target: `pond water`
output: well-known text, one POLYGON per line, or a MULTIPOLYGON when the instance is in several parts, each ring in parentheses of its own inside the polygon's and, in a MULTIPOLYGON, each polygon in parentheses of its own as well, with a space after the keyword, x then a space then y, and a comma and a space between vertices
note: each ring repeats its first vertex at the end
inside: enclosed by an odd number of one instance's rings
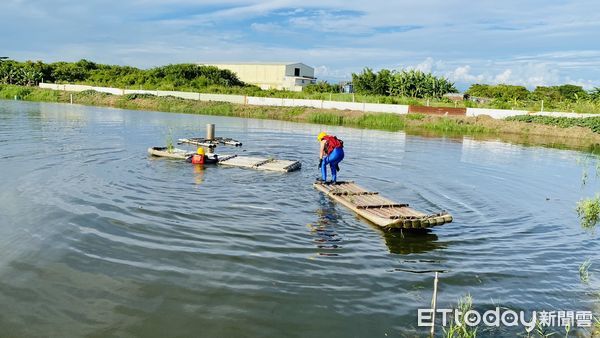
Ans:
POLYGON ((0 307, 0 326, 3 336, 82 336, 361 337, 426 335, 427 329, 417 327, 417 309, 430 307, 434 270, 440 270, 438 307, 454 307, 460 297, 470 293, 476 309, 490 309, 498 305, 516 310, 597 310, 598 283, 593 273, 589 286, 580 281, 579 267, 588 257, 593 261, 590 272, 598 271, 599 245, 594 234, 580 228, 575 208, 577 201, 600 191, 600 181, 589 163, 598 159, 580 152, 514 145, 491 140, 428 138, 404 134, 273 121, 121 110, 68 105, 0 101, 0 307), (340 179, 350 180, 423 211, 449 210, 455 221, 426 234, 384 233, 312 188, 317 173, 317 133, 325 128, 345 141, 346 158, 341 165, 340 179), (147 147, 165 144, 171 130, 173 138, 204 135, 206 123, 216 123, 217 136, 237 138, 245 144, 242 148, 218 147, 219 153, 235 153, 301 160, 302 170, 285 174, 212 166, 202 168, 188 163, 147 157, 147 147), (587 171, 589 176, 584 186, 581 177, 587 171))

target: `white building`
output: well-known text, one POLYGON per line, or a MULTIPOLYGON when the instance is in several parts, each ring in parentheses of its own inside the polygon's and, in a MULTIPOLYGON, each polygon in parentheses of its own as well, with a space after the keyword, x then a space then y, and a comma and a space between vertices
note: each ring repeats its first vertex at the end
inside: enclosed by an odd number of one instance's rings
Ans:
POLYGON ((302 63, 200 63, 201 65, 212 66, 222 69, 227 69, 235 73, 241 81, 258 86, 265 90, 272 89, 296 91, 301 91, 304 86, 316 82, 314 75, 314 68, 308 66, 302 63))

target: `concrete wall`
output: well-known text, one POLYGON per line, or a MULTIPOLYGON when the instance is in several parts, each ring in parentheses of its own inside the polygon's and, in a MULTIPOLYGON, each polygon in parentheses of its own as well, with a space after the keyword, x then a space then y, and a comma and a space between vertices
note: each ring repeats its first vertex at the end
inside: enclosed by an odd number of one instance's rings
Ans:
POLYGON ((206 94, 203 93, 199 94, 199 100, 204 101, 209 101, 226 102, 238 104, 245 104, 245 101, 246 97, 241 95, 237 95, 217 94, 206 94))
MULTIPOLYGON (((146 90, 134 90, 105 87, 97 87, 82 85, 56 84, 39 83, 40 88, 56 90, 80 92, 90 90, 118 95, 133 94, 149 94, 159 96, 170 96, 193 100, 208 101, 228 102, 236 104, 245 104, 263 106, 310 107, 320 109, 352 110, 357 111, 403 114, 409 114, 409 106, 405 105, 383 104, 316 100, 255 97, 238 95, 216 94, 209 94, 188 92, 168 91, 146 90)), ((511 116, 532 114, 533 115, 560 117, 569 117, 578 118, 595 116, 596 115, 560 112, 530 112, 522 110, 510 110, 475 108, 466 108, 466 116, 474 116, 487 115, 496 119, 500 119, 511 116)), ((418 112, 414 105, 410 109, 414 112, 418 112)), ((438 108, 444 110, 457 108, 438 108)), ((435 107, 419 107, 432 109, 435 107)), ((463 115, 462 108, 460 114, 463 115)))
POLYGON ((505 110, 495 109, 473 108, 467 108, 466 116, 474 116, 487 115, 493 118, 498 119, 502 119, 511 116, 521 115, 525 115, 529 113, 528 111, 520 110, 505 110))

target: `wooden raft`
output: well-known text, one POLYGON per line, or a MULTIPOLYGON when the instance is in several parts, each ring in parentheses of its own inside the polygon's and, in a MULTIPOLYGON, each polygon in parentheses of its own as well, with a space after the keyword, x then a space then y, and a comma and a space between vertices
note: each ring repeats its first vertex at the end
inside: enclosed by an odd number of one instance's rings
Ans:
POLYGON ((383 197, 377 192, 371 192, 352 182, 338 182, 338 184, 332 185, 325 184, 321 182, 315 182, 314 187, 323 192, 333 199, 375 224, 386 229, 422 229, 429 228, 452 222, 452 216, 445 212, 428 215, 410 208, 408 204, 398 203, 383 197))
POLYGON ((254 157, 233 155, 228 156, 224 155, 220 155, 218 163, 225 166, 229 166, 261 170, 285 172, 289 172, 297 170, 301 168, 301 163, 298 161, 286 160, 270 159, 258 157, 254 157))

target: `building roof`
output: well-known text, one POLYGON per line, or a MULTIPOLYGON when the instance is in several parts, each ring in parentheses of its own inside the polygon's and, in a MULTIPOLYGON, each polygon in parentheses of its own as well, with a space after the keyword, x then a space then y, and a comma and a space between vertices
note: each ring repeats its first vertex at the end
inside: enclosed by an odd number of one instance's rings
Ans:
MULTIPOLYGON (((232 65, 288 65, 299 64, 303 64, 302 62, 257 62, 245 62, 225 61, 221 61, 217 62, 197 62, 197 64, 206 64, 210 65, 211 64, 232 65)), ((307 66, 309 65, 304 64, 305 65, 307 66)))

